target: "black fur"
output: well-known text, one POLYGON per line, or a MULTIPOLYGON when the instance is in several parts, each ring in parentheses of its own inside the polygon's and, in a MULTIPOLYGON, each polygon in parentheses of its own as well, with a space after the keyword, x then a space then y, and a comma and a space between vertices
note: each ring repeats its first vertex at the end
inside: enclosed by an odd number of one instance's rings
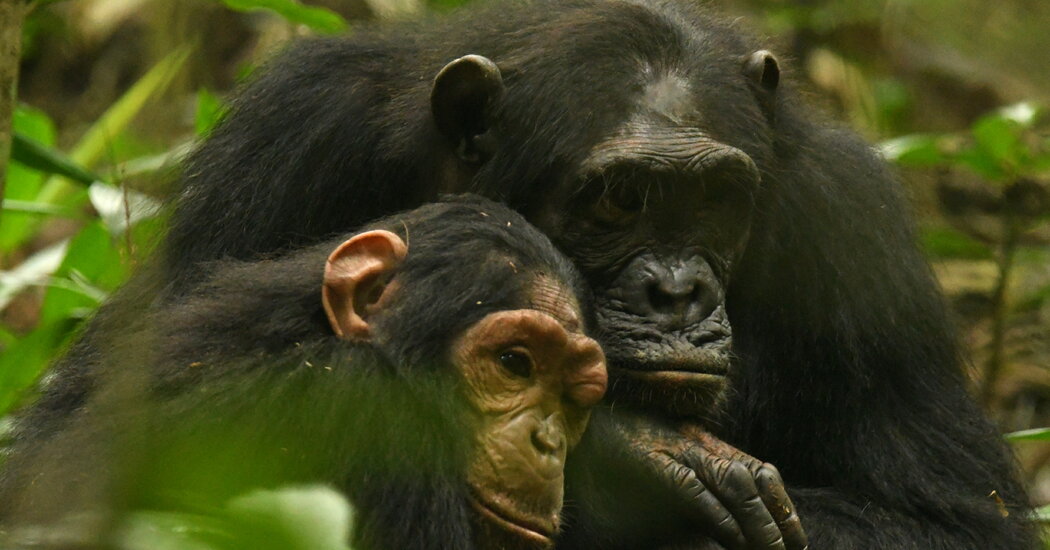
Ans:
MULTIPOLYGON (((968 396, 960 353, 931 273, 916 247, 909 213, 885 164, 858 137, 820 122, 783 82, 775 95, 756 102, 743 82, 729 79, 744 58, 763 46, 690 2, 554 0, 500 4, 431 24, 356 31, 351 37, 305 40, 283 52, 238 98, 225 121, 190 160, 164 252, 164 264, 137 282, 142 296, 177 297, 196 282, 201 263, 229 256, 246 259, 310 243, 363 221, 433 199, 439 192, 469 189, 508 203, 535 222, 555 191, 576 185, 574 168, 598 140, 623 125, 644 85, 643 66, 687 74, 699 94, 705 132, 750 154, 762 175, 748 247, 732 274, 727 304, 738 362, 731 379, 732 394, 720 432, 726 440, 781 469, 814 548, 976 549, 1033 547, 1027 497, 1015 477, 1013 460, 994 428, 968 396), (495 133, 501 145, 480 168, 459 162, 432 122, 428 104, 432 78, 445 63, 467 53, 486 55, 502 69, 507 92, 496 116, 495 133), (1002 518, 991 491, 1003 498, 1011 515, 1002 518)), ((74 351, 62 379, 43 400, 38 428, 78 405, 89 385, 95 334, 74 351)), ((586 513, 602 497, 577 493, 578 509, 565 544, 579 547, 616 546, 602 520, 586 513)), ((557 232, 548 230, 596 287, 603 281, 587 265, 614 260, 578 257, 557 232)), ((614 444, 597 442, 591 453, 615 454, 614 444)), ((119 302, 102 315, 117 316, 119 302)))

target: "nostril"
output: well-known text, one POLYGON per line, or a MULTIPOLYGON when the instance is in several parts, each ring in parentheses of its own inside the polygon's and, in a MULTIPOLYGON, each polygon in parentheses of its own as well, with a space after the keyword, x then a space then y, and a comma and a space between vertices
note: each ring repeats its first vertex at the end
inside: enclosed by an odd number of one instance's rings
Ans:
POLYGON ((663 291, 658 282, 653 282, 648 286, 647 291, 649 303, 654 312, 661 313, 672 313, 676 308, 676 298, 672 295, 663 291))

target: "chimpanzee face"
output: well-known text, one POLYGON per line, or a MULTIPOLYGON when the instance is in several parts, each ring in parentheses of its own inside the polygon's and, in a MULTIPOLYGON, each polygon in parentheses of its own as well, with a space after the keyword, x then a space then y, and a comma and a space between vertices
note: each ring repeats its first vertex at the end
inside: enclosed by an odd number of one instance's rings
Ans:
POLYGON ((610 395, 620 403, 643 402, 646 408, 661 407, 673 414, 704 415, 718 409, 725 394, 732 338, 725 300, 733 268, 746 244, 760 178, 759 163, 769 154, 768 111, 779 76, 776 60, 768 52, 760 51, 733 60, 721 55, 687 67, 641 61, 564 57, 543 61, 553 66, 522 73, 508 66, 508 86, 503 89, 501 67, 481 56, 468 56, 448 64, 435 81, 433 109, 439 128, 456 141, 461 158, 487 164, 478 175, 479 184, 515 177, 507 167, 519 156, 547 159, 531 176, 550 183, 532 197, 509 197, 577 265, 593 291, 600 340, 608 358, 611 378, 610 395), (529 75, 572 71, 578 90, 558 90, 527 80, 529 75), (553 113, 561 113, 557 132, 534 134, 553 113), (487 123, 485 113, 500 103, 509 105, 487 123), (594 98, 594 104, 580 105, 575 96, 594 98), (543 154, 531 149, 550 141, 543 154), (517 108, 526 98, 533 109, 517 108))
POLYGON ((713 139, 697 128, 677 127, 637 120, 594 147, 582 167, 578 191, 566 197, 564 204, 548 204, 549 212, 569 212, 564 216, 538 217, 537 225, 553 234, 555 243, 573 259, 592 285, 602 343, 617 377, 625 382, 618 397, 630 399, 632 391, 644 388, 650 401, 662 388, 677 401, 670 406, 710 411, 721 398, 730 364, 731 330, 725 307, 726 288, 733 264, 746 243, 752 207, 752 194, 760 180, 754 162, 742 151, 713 139), (557 227, 544 227, 544 219, 555 221, 557 227))

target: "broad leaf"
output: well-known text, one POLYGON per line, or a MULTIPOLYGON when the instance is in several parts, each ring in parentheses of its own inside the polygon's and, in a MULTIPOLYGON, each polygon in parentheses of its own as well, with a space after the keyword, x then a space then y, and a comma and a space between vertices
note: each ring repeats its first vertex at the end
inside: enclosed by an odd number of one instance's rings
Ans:
POLYGON ((303 5, 295 0, 220 0, 229 8, 237 11, 246 12, 261 10, 271 11, 291 22, 305 25, 313 30, 321 33, 330 34, 341 32, 347 28, 348 24, 340 15, 325 8, 308 6, 303 5))

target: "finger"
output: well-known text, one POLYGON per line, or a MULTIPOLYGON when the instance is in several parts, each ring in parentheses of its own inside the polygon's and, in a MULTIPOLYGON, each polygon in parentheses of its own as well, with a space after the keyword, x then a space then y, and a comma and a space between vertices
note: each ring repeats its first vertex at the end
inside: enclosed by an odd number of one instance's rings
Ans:
POLYGON ((701 474, 710 477, 701 479, 716 495, 718 499, 730 512, 736 520, 748 543, 750 548, 765 550, 786 550, 785 543, 779 527, 761 497, 752 472, 745 464, 705 453, 701 458, 704 468, 698 469, 701 474))
POLYGON ((772 515, 784 539, 786 550, 805 550, 808 546, 808 539, 804 531, 799 517, 787 493, 785 486, 779 473, 773 465, 767 463, 760 468, 756 475, 756 482, 761 497, 766 507, 772 515))
POLYGON ((691 517, 707 529, 713 538, 730 549, 743 549, 748 547, 744 534, 734 516, 701 481, 693 470, 663 452, 652 452, 647 455, 655 469, 657 477, 684 503, 691 517))

